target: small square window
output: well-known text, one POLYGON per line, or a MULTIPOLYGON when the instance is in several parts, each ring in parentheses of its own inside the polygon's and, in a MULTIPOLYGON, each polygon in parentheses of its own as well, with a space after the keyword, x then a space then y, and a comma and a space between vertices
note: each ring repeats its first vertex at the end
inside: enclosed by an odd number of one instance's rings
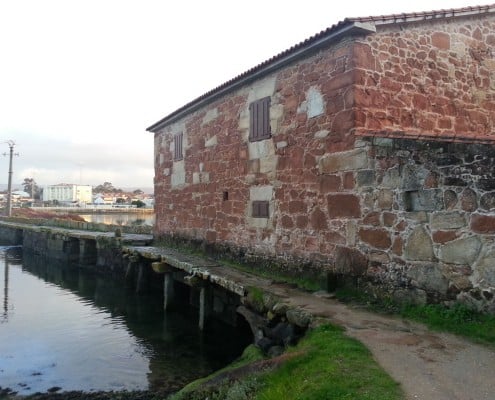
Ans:
POLYGON ((252 102, 249 107, 250 115, 250 122, 249 141, 253 142, 267 139, 271 137, 270 114, 270 104, 271 100, 270 97, 266 97, 259 100, 252 102))
POLYGON ((182 160, 183 158, 183 134, 182 132, 177 134, 174 137, 174 159, 175 161, 182 160))
POLYGON ((255 218, 269 218, 269 201, 253 201, 252 204, 252 217, 255 218))

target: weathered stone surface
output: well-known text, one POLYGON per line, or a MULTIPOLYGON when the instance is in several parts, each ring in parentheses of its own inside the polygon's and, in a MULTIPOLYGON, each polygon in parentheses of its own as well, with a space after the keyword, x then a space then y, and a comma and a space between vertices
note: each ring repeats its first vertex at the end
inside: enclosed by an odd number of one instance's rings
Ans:
POLYGON ((458 197, 456 193, 452 190, 446 190, 444 193, 444 204, 446 209, 449 210, 453 209, 457 204, 458 201, 458 197))
POLYGON ((379 191, 378 195, 377 204, 379 208, 384 210, 388 210, 392 208, 394 199, 394 195, 392 191, 387 189, 384 189, 379 191))
POLYGON ((492 250, 485 255, 476 265, 474 269, 475 271, 475 277, 476 283, 484 287, 495 287, 495 250, 492 250))
POLYGON ((471 228, 475 233, 486 234, 491 234, 495 233, 495 216, 489 215, 477 214, 473 214, 471 218, 471 228))
POLYGON ((328 225, 327 222, 326 216, 321 209, 317 208, 311 213, 310 218, 311 225, 314 229, 319 230, 321 230, 326 229, 328 225))
POLYGON ((293 324, 302 328, 304 328, 308 327, 312 320, 312 315, 308 312, 304 310, 300 309, 290 309, 286 312, 286 316, 289 323, 293 324))
POLYGON ((424 182, 426 177, 430 172, 422 166, 413 164, 407 164, 403 169, 401 179, 401 188, 408 191, 419 190, 423 188, 424 182))
MULTIPOLYGON (((471 189, 467 188, 462 192, 460 202, 461 200, 461 207, 464 211, 471 212, 475 211, 478 207, 477 197, 476 192, 475 192, 471 189)), ((494 205, 495 207, 495 203, 494 201, 494 205)), ((495 197, 494 200, 495 202, 495 197)))
POLYGON ((387 249, 392 245, 391 241, 390 236, 388 231, 384 229, 359 229, 359 236, 361 240, 367 243, 373 247, 381 249, 387 249))
POLYGON ((442 213, 435 213, 431 215, 430 226, 432 230, 440 230, 457 229, 466 226, 466 220, 464 215, 458 212, 444 212, 442 213))
POLYGON ((428 291, 436 292, 442 294, 446 294, 448 287, 448 281, 444 275, 443 275, 439 266, 435 264, 430 264, 426 265, 415 265, 410 267, 407 272, 407 276, 412 280, 412 284, 415 286, 428 291))
POLYGON ((374 170, 361 170, 357 172, 356 177, 356 182, 358 186, 359 187, 366 186, 370 186, 374 184, 375 178, 375 174, 374 170))
POLYGON ((478 237, 474 236, 473 237, 463 238, 447 243, 440 248, 439 257, 442 262, 453 264, 462 264, 471 265, 477 258, 481 249, 482 244, 478 237))
POLYGON ((338 153, 328 154, 322 157, 319 161, 319 173, 333 173, 341 171, 356 170, 368 168, 368 157, 366 149, 354 149, 347 151, 338 153))
POLYGON ((363 275, 366 271, 368 262, 366 258, 359 250, 345 247, 338 247, 335 252, 335 272, 341 274, 355 276, 363 275))
POLYGON ((328 214, 330 218, 345 217, 352 217, 357 218, 361 216, 360 200, 357 196, 349 194, 337 194, 333 195, 328 195, 327 198, 328 214))
POLYGON ((434 32, 431 37, 432 42, 433 46, 434 46, 442 50, 449 50, 450 48, 450 36, 448 33, 440 32, 434 32))
POLYGON ((487 210, 487 211, 495 209, 495 192, 490 192, 482 195, 480 201, 480 206, 483 210, 487 210))
POLYGON ((342 186, 342 181, 339 175, 323 175, 319 177, 319 181, 320 189, 322 193, 328 193, 333 192, 340 191, 342 186))
POLYGON ((412 288, 410 289, 398 289, 394 291, 393 296, 394 301, 400 304, 412 304, 423 305, 427 303, 427 296, 425 290, 412 288))
POLYGON ((430 236, 425 229, 421 226, 417 227, 414 230, 408 238, 406 242, 405 251, 405 259, 413 261, 433 261, 435 257, 434 255, 432 242, 430 236))
POLYGON ((441 189, 428 189, 426 190, 420 190, 406 191, 404 194, 404 202, 408 211, 436 211, 444 209, 443 193, 441 189))
POLYGON ((450 241, 455 240, 458 236, 457 232, 455 231, 434 231, 432 237, 434 242, 437 243, 443 244, 450 241))
POLYGON ((279 302, 272 307, 272 312, 277 315, 284 315, 284 317, 286 313, 289 309, 289 305, 285 303, 279 302))
POLYGON ((396 189, 400 184, 400 175, 398 166, 393 168, 389 169, 385 172, 382 182, 383 187, 387 188, 396 189))

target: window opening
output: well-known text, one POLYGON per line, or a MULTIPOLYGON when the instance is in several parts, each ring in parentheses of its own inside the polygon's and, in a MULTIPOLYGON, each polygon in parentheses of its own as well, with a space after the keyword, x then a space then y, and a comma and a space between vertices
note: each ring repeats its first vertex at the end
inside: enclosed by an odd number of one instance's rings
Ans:
POLYGON ((182 160, 183 158, 183 149, 182 145, 183 141, 183 134, 182 132, 177 134, 174 137, 174 159, 175 161, 182 160))
POLYGON ((250 117, 250 122, 249 141, 253 142, 267 139, 271 137, 270 116, 269 112, 271 99, 270 97, 266 97, 259 100, 253 102, 249 105, 250 117))
POLYGON ((252 204, 252 217, 255 218, 269 218, 269 201, 253 201, 252 204))

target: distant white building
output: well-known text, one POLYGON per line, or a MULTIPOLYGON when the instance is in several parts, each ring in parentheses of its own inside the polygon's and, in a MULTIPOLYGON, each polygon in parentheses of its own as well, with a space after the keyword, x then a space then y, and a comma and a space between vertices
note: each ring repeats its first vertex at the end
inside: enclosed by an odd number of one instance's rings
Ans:
POLYGON ((73 203, 84 203, 84 204, 92 202, 92 186, 88 185, 65 184, 61 184, 44 186, 43 191, 43 196, 42 194, 43 201, 51 201, 55 200, 60 202, 73 203))

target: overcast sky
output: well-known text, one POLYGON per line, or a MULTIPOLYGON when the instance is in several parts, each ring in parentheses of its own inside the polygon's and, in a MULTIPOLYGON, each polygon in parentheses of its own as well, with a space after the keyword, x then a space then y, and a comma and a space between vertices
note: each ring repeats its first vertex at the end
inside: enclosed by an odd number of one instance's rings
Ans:
MULTIPOLYGON (((39 184, 76 183, 96 185, 108 181, 119 187, 153 187, 153 135, 145 131, 147 127, 186 103, 263 61, 345 18, 460 7, 486 4, 471 0, 421 0, 407 1, 259 0, 242 1, 228 0, 134 0, 0 0, 0 142, 14 139, 19 156, 14 159, 14 186, 18 185, 27 177, 33 177, 39 184)), ((8 157, 0 157, 0 183, 6 183, 8 176, 8 157)), ((8 152, 8 144, 0 144, 0 153, 8 152)))

